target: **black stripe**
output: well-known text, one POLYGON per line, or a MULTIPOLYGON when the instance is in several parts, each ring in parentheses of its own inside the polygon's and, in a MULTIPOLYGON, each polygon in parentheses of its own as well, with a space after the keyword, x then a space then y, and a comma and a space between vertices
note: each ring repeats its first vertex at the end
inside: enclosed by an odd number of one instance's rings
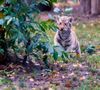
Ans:
POLYGON ((68 38, 68 39, 65 40, 66 43, 68 43, 72 40, 68 38))
POLYGON ((66 36, 67 37, 63 39, 63 36, 62 37, 61 34, 64 35, 62 33, 62 31, 59 31, 58 33, 59 37, 61 40, 65 40, 69 38, 70 36, 71 30, 69 29, 65 31, 66 36))
POLYGON ((60 30, 58 33, 58 34, 61 40, 63 40, 60 34, 60 30))
POLYGON ((71 44, 67 44, 63 47, 67 50, 68 47, 72 45, 71 44))

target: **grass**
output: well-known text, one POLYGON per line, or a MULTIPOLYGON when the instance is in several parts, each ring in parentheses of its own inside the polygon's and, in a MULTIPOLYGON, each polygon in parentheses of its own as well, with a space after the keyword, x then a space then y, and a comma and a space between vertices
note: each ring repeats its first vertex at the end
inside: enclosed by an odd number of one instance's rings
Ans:
POLYGON ((88 23, 78 23, 75 25, 76 29, 76 32, 77 34, 81 45, 86 45, 91 44, 96 45, 100 45, 100 23, 98 22, 90 22, 88 23))
MULTIPOLYGON (((91 44, 97 47, 98 45, 100 47, 100 22, 90 22, 88 23, 79 23, 75 25, 76 29, 76 32, 78 36, 80 43, 80 45, 86 46, 90 44, 91 44)), ((99 67, 100 63, 100 53, 96 53, 92 55, 88 55, 88 53, 86 57, 88 58, 86 58, 89 63, 90 63, 93 68, 96 67, 94 68, 100 69, 100 65, 99 67)), ((97 52, 100 52, 100 48, 99 49, 97 52)))

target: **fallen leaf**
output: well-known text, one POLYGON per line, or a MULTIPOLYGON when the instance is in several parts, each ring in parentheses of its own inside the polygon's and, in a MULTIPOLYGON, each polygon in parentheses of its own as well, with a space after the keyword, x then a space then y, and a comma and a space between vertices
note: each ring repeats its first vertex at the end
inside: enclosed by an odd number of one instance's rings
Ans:
POLYGON ((70 81, 66 81, 65 87, 70 88, 72 86, 72 82, 70 81))
POLYGON ((66 77, 62 75, 63 80, 64 78, 66 77))
POLYGON ((86 28, 86 26, 87 25, 83 24, 83 28, 86 28))
POLYGON ((29 81, 33 82, 35 80, 32 78, 30 78, 29 81))
POLYGON ((74 66, 75 68, 79 66, 77 64, 73 64, 73 68, 74 66))
POLYGON ((93 24, 92 22, 90 25, 91 27, 95 25, 93 24))
POLYGON ((83 65, 78 63, 78 67, 83 67, 81 66, 83 65))
POLYGON ((83 76, 81 77, 80 78, 81 82, 82 81, 86 79, 86 78, 87 77, 83 76))
POLYGON ((15 77, 13 76, 11 76, 10 79, 15 79, 15 77))
POLYGON ((76 74, 73 72, 69 74, 67 75, 69 76, 74 76, 76 74))
POLYGON ((48 90, 55 90, 53 88, 49 88, 48 90))

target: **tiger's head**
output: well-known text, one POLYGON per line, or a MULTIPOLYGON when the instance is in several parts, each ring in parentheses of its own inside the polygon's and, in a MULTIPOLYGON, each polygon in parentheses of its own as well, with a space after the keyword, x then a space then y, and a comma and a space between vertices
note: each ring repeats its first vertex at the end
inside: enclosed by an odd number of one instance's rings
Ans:
POLYGON ((59 30, 61 31, 65 31, 70 29, 71 30, 73 18, 72 17, 64 16, 58 16, 54 19, 56 19, 57 25, 59 30))

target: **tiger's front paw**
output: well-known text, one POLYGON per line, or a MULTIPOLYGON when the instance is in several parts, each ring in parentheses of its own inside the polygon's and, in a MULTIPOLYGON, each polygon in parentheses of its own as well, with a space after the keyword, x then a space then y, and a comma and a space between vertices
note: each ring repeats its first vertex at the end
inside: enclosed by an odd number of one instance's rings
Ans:
POLYGON ((81 57, 81 54, 80 53, 76 53, 76 57, 79 58, 81 57))

